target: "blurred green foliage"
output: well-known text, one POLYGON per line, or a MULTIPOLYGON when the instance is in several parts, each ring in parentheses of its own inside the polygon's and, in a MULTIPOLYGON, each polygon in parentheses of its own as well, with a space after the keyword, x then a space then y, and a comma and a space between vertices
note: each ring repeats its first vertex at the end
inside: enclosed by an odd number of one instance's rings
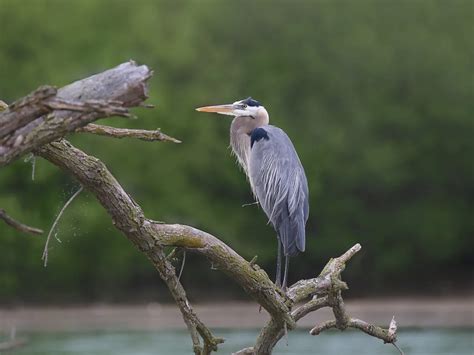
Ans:
MULTIPOLYGON (((153 129, 157 127, 183 141, 180 145, 119 140, 83 135, 69 137, 74 144, 103 160, 125 188, 143 208, 149 218, 192 225, 215 234, 248 259, 258 254, 258 262, 273 276, 276 248, 275 235, 259 207, 240 207, 253 200, 244 175, 238 169, 228 147, 229 119, 194 112, 196 106, 231 102, 251 95, 267 107, 272 123, 284 129, 292 139, 306 170, 311 192, 311 213, 307 229, 307 252, 292 261, 290 279, 313 276, 326 261, 359 241, 364 249, 352 262, 345 275, 355 292, 363 294, 413 290, 440 293, 461 285, 473 264, 474 191, 473 10, 472 1, 210 1, 30 1, 0 0, 0 98, 9 103, 43 84, 62 85, 116 65, 131 58, 155 69, 148 102, 158 105, 154 110, 137 109, 138 121, 113 118, 101 122, 121 126, 153 129)), ((62 243, 53 240, 48 268, 44 268, 40 259, 45 237, 22 235, 0 223, 0 300, 14 302, 166 299, 166 292, 149 262, 112 226, 111 221, 91 194, 83 192, 60 220, 57 236, 62 243)), ((47 230, 65 201, 77 189, 77 183, 46 161, 37 159, 35 180, 31 180, 31 164, 20 161, 0 170, 0 206, 20 220, 47 230)), ((235 285, 197 256, 189 255, 183 278, 193 297, 243 296, 235 285)))

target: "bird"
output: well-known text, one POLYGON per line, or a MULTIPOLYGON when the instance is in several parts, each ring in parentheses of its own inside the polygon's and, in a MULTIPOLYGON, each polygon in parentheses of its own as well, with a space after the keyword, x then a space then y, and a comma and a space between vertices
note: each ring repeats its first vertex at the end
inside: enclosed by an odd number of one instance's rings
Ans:
POLYGON ((258 101, 250 97, 229 104, 206 106, 195 109, 201 112, 210 112, 234 117, 230 127, 230 145, 238 163, 246 174, 256 201, 260 205, 277 234, 278 244, 276 273, 275 284, 286 292, 290 257, 294 257, 305 250, 305 228, 309 213, 309 193, 308 184, 304 169, 292 142, 288 136, 282 129, 269 124, 269 114, 263 105, 258 101), (285 260, 285 265, 282 281, 282 252, 285 260))

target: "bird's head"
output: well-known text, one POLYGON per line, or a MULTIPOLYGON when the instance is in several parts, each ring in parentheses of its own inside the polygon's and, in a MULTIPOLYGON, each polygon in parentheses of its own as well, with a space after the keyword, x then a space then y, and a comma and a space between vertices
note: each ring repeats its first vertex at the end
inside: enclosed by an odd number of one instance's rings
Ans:
POLYGON ((220 114, 233 116, 236 118, 246 118, 256 120, 260 122, 260 125, 268 124, 268 114, 265 108, 257 101, 249 97, 249 98, 242 100, 237 101, 231 104, 227 104, 210 106, 200 107, 195 110, 202 112, 211 112, 220 114))

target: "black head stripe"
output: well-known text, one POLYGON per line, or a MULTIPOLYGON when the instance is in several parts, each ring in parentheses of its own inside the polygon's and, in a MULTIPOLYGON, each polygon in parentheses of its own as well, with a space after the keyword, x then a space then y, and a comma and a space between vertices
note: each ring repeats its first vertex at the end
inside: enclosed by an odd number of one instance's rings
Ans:
POLYGON ((255 128, 251 133, 250 137, 251 139, 251 148, 253 147, 254 143, 259 141, 262 139, 269 140, 269 138, 268 134, 266 130, 262 128, 255 128))
POLYGON ((250 97, 246 98, 248 99, 242 100, 242 103, 247 104, 245 105, 256 107, 261 106, 261 104, 259 102, 255 100, 250 97))

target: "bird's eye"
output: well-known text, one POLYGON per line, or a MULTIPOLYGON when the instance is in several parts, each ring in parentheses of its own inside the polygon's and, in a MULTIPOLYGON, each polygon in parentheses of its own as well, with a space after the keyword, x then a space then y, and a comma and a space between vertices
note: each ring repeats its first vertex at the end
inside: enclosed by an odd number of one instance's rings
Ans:
POLYGON ((243 109, 247 108, 248 105, 244 104, 241 104, 241 108, 243 109))

